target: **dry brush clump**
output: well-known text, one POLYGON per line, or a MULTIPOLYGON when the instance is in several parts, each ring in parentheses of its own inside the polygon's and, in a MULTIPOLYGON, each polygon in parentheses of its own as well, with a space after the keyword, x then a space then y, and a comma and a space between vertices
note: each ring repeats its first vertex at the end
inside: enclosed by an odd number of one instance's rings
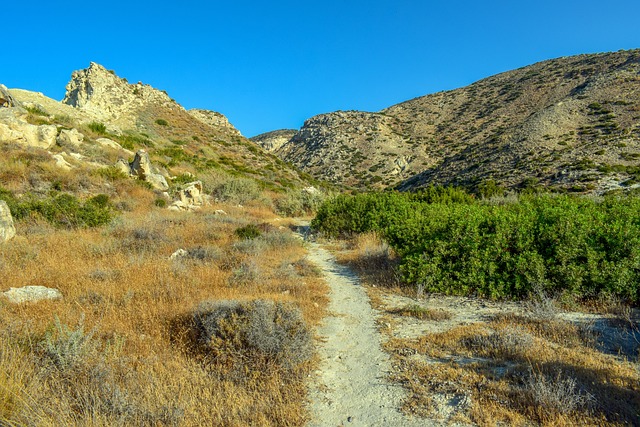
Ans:
POLYGON ((617 425, 634 424, 638 419, 640 404, 640 374, 633 363, 601 352, 593 345, 593 341, 576 326, 560 319, 546 320, 514 315, 501 315, 488 322, 455 327, 444 332, 430 334, 414 340, 391 340, 387 345, 401 367, 394 377, 412 392, 404 407, 406 411, 433 417, 439 410, 436 398, 465 400, 470 404, 455 408, 457 419, 482 425, 506 424, 511 425, 617 425))
POLYGON ((311 332, 298 308, 289 304, 267 300, 240 301, 232 300, 212 301, 201 303, 194 315, 194 320, 201 344, 206 351, 211 353, 214 361, 223 363, 231 358, 232 363, 241 362, 240 366, 235 366, 236 369, 258 369, 272 362, 284 370, 292 371, 311 358, 313 351, 311 332))

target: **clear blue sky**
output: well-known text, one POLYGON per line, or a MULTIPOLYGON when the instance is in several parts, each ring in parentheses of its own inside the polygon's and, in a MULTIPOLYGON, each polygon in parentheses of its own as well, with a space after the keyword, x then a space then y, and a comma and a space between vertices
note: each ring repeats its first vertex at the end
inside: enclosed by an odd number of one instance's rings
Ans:
POLYGON ((131 82, 141 81, 163 90, 187 108, 204 108, 222 112, 247 137, 278 128, 299 128, 305 119, 323 112, 354 109, 373 111, 425 94, 460 87, 496 73, 555 57, 640 47, 640 0, 532 1, 438 1, 398 0, 289 1, 113 0, 106 1, 4 0, 1 8, 3 41, 0 84, 37 91, 61 100, 72 70, 86 68, 91 60, 100 63, 131 82))

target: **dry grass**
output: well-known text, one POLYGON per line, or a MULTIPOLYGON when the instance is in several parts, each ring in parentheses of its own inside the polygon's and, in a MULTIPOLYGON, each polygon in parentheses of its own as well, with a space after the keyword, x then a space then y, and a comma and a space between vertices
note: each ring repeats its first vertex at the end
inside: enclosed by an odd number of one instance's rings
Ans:
POLYGON ((370 285, 378 286, 391 287, 390 288, 399 286, 399 274, 397 270, 398 260, 391 247, 375 232, 370 232, 355 236, 349 243, 349 250, 340 253, 338 257, 338 261, 346 264, 358 272, 364 282, 370 285))
POLYGON ((223 206, 230 216, 218 216, 207 210, 192 214, 178 213, 153 208, 153 192, 126 181, 114 189, 115 197, 130 203, 133 212, 125 213, 108 227, 91 230, 58 230, 36 220, 18 223, 19 236, 0 248, 0 289, 37 284, 60 289, 64 295, 63 301, 20 305, 0 304, 0 403, 0 425, 185 425, 257 426, 278 425, 303 425, 307 416, 302 406, 309 363, 292 370, 281 370, 276 362, 261 370, 250 367, 232 375, 193 350, 193 326, 188 320, 202 301, 263 299, 290 303, 300 308, 306 323, 313 326, 322 317, 325 304, 325 285, 316 277, 294 267, 291 275, 274 274, 283 264, 304 265, 305 250, 299 241, 288 237, 289 231, 275 228, 248 252, 242 249, 232 231, 239 226, 275 218, 266 208, 239 209, 223 206), (232 281, 233 273, 244 265, 254 265, 261 274, 240 286, 232 281), (168 258, 177 248, 184 248, 190 255, 177 261, 168 258))
POLYGON ((471 404, 457 408, 461 415, 480 425, 567 425, 617 425, 634 424, 638 420, 640 404, 640 376, 635 364, 601 353, 593 347, 591 339, 577 327, 562 320, 540 320, 516 316, 500 316, 489 322, 457 327, 445 332, 427 335, 415 340, 391 340, 387 346, 395 356, 401 369, 395 378, 411 390, 411 397, 404 406, 406 411, 433 416, 438 411, 434 398, 442 395, 449 399, 464 397, 471 404))

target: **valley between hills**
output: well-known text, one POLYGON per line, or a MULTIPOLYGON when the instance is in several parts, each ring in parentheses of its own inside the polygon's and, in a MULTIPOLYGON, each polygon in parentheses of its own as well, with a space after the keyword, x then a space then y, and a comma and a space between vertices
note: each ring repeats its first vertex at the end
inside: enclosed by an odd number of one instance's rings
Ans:
POLYGON ((486 426, 637 425, 640 418, 640 174, 640 49, 553 59, 483 79, 464 88, 427 95, 374 112, 340 111, 311 116, 299 130, 277 130, 247 139, 221 112, 184 108, 166 92, 143 83, 131 83, 98 63, 72 73, 62 102, 27 89, 0 88, 0 426, 394 426, 417 425, 486 426))

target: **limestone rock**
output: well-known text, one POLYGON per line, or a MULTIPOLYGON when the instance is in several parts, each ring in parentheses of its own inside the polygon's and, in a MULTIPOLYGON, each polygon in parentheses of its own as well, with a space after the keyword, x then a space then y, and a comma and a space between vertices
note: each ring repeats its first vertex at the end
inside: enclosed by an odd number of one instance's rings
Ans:
POLYGON ((55 154, 51 156, 55 160, 55 165, 60 168, 66 170, 70 170, 74 167, 71 164, 66 161, 62 155, 63 154, 55 154))
POLYGON ((192 109, 187 111, 190 115, 198 120, 203 123, 215 128, 223 128, 230 132, 229 133, 241 136, 240 131, 235 128, 228 120, 225 116, 220 113, 213 111, 201 109, 192 109))
POLYGON ((56 140, 58 145, 62 146, 69 145, 76 147, 80 146, 85 136, 76 129, 74 128, 69 130, 65 129, 61 130, 59 135, 58 135, 56 140))
POLYGON ((172 210, 193 210, 209 204, 210 196, 203 193, 203 185, 201 181, 195 181, 187 184, 183 189, 178 192, 178 200, 174 201, 171 206, 172 210))
POLYGON ((62 102, 79 109, 99 121, 114 123, 125 128, 134 128, 136 124, 136 113, 150 105, 159 106, 168 106, 173 109, 184 110, 164 92, 155 89, 148 85, 139 84, 130 84, 124 79, 118 77, 115 73, 92 61, 87 69, 74 71, 70 81, 66 87, 66 94, 62 102))
POLYGON ((249 140, 260 146, 267 151, 272 152, 277 150, 292 139, 297 132, 296 130, 283 129, 285 130, 278 130, 265 133, 253 137, 249 140))
POLYGON ((11 213, 7 204, 4 200, 0 200, 0 243, 8 241, 16 235, 16 231, 14 226, 13 219, 11 213))
POLYGON ((63 298, 62 294, 58 289, 43 287, 45 286, 27 286, 19 288, 11 288, 7 291, 1 294, 11 303, 18 304, 26 302, 34 302, 44 300, 58 300, 63 298))
POLYGON ((174 260, 188 257, 189 253, 184 249, 181 248, 177 250, 169 257, 170 260, 174 260))
POLYGON ((119 158, 114 165, 116 169, 117 169, 128 175, 132 174, 131 173, 131 169, 129 164, 125 159, 119 158))
POLYGON ((38 126, 30 124, 26 120, 26 115, 23 109, 6 108, 0 110, 0 140, 4 142, 15 143, 28 146, 47 149, 51 147, 56 142, 57 132, 57 127, 54 125, 42 125, 38 126))
POLYGON ((167 190, 169 187, 164 176, 156 172, 155 168, 152 165, 148 153, 142 149, 136 153, 133 161, 130 165, 130 173, 140 179, 150 183, 155 189, 163 190, 167 190))
POLYGON ((121 145, 114 141, 108 138, 99 138, 95 140, 98 144, 106 148, 109 148, 117 150, 121 150, 123 149, 121 145))
POLYGON ((19 105, 18 103, 4 85, 0 84, 0 107, 15 107, 19 105))

